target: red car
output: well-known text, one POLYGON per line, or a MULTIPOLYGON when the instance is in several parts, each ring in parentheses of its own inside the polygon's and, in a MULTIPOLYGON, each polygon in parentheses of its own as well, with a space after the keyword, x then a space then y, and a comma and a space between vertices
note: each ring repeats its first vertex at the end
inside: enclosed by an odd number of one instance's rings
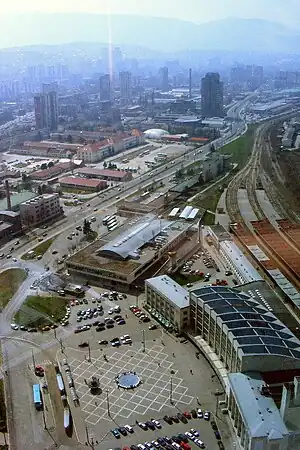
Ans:
POLYGON ((123 450, 130 450, 130 448, 126 446, 127 447, 123 447, 123 450))
POLYGON ((191 419, 192 417, 190 413, 186 411, 186 412, 183 413, 183 414, 187 419, 191 419))
POLYGON ((191 446, 187 443, 185 442, 181 442, 180 445, 184 450, 191 450, 191 446))

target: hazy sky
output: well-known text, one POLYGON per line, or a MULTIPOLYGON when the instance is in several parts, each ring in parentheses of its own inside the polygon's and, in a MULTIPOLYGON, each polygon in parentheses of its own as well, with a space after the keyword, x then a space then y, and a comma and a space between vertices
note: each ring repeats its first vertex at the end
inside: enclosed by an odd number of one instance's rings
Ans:
POLYGON ((212 20, 230 17, 258 18, 281 22, 290 25, 295 26, 300 16, 300 0, 82 0, 8 0, 10 1, 1 0, 0 13, 40 11, 38 12, 94 12, 105 13, 109 8, 112 13, 142 14, 142 15, 179 18, 196 22, 206 22, 212 20))

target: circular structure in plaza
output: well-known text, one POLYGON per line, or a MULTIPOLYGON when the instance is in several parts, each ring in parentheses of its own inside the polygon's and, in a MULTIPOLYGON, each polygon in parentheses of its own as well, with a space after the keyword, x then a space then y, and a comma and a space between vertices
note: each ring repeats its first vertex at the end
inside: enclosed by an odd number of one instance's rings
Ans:
POLYGON ((140 377, 135 373, 137 372, 127 371, 129 372, 124 372, 117 375, 116 380, 118 387, 125 389, 134 389, 140 385, 141 381, 140 377))

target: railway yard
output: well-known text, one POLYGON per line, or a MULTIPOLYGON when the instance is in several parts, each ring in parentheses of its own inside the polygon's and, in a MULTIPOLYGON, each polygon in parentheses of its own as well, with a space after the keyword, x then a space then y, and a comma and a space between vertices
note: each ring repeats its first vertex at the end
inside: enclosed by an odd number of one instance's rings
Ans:
MULTIPOLYGON (((226 191, 225 203, 231 229, 245 253, 264 274, 274 287, 279 290, 285 299, 286 306, 293 315, 299 316, 300 296, 298 292, 300 285, 299 281, 300 269, 300 224, 298 218, 298 206, 291 197, 287 195, 287 191, 284 186, 283 174, 280 165, 278 155, 273 148, 270 136, 274 127, 278 126, 278 121, 268 121, 256 127, 252 154, 247 163, 231 180, 226 191)), ((299 336, 298 327, 294 324, 294 332, 299 336)))

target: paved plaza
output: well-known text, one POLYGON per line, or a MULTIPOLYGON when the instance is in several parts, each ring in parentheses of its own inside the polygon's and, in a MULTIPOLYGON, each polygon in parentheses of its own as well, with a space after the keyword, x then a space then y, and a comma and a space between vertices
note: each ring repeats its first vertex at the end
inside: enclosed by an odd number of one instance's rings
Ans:
POLYGON ((96 356, 94 351, 91 362, 74 359, 69 361, 71 368, 76 390, 80 399, 80 405, 86 416, 86 421, 95 426, 101 419, 111 420, 108 415, 108 403, 111 416, 126 419, 133 415, 132 420, 145 414, 150 410, 157 413, 161 411, 164 406, 170 406, 170 394, 172 389, 172 399, 176 404, 189 405, 193 402, 194 398, 188 394, 188 389, 185 385, 184 380, 178 376, 178 371, 173 367, 173 363, 163 347, 159 345, 155 345, 144 353, 141 349, 134 350, 130 348, 124 352, 124 347, 107 356, 108 361, 104 360, 102 350, 96 356), (140 386, 133 390, 125 390, 118 388, 115 378, 118 374, 130 371, 137 372, 142 382, 140 386), (92 395, 85 381, 89 381, 93 375, 99 379, 102 393, 98 395, 92 395))

